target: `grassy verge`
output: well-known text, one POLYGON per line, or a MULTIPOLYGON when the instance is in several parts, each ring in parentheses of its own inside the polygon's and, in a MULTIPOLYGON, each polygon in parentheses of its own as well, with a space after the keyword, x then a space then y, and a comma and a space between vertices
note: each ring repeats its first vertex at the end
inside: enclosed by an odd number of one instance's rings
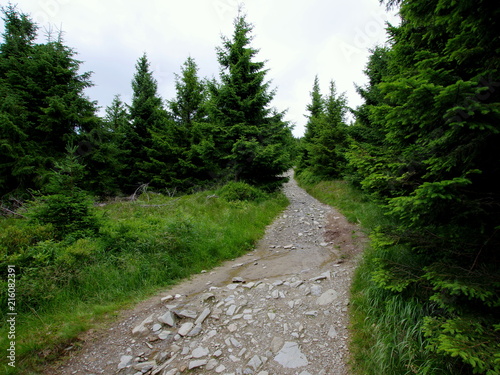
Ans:
POLYGON ((6 354, 10 344, 8 337, 9 326, 3 318, 0 329, 0 372, 7 374, 35 374, 46 363, 60 356, 69 345, 78 345, 78 335, 115 317, 117 310, 129 306, 190 275, 215 266, 226 260, 239 256, 252 248, 257 240, 264 234, 265 228, 289 203, 283 194, 263 195, 252 201, 229 201, 218 197, 206 198, 215 192, 204 192, 175 199, 157 195, 149 195, 136 202, 111 203, 98 209, 100 229, 97 235, 75 239, 70 237, 55 241, 51 225, 35 226, 24 220, 0 220, 0 256, 2 279, 1 314, 7 313, 6 278, 8 265, 14 265, 16 273, 16 329, 15 334, 16 350, 15 367, 9 366, 6 354))
MULTIPOLYGON (((343 181, 324 181, 318 182, 304 181, 299 179, 299 184, 320 201, 336 207, 352 222, 357 223, 371 236, 372 240, 364 253, 363 258, 356 271, 351 290, 351 369, 353 374, 363 375, 444 374, 457 374, 456 368, 452 368, 453 364, 432 353, 426 349, 427 343, 421 331, 422 318, 428 314, 427 306, 412 296, 411 290, 406 293, 395 293, 379 287, 373 280, 373 275, 377 268, 377 261, 391 256, 384 246, 377 246, 377 227, 382 226, 390 226, 391 222, 379 207, 364 196, 362 192, 358 191, 343 181)), ((408 256, 408 250, 401 246, 391 250, 390 254, 397 254, 397 261, 403 264, 407 263, 404 258, 408 256)))

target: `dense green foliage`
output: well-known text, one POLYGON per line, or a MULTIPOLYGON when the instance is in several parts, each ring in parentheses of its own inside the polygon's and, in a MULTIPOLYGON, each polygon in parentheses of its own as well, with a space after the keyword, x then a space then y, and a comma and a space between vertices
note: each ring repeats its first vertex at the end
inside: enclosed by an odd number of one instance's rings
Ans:
POLYGON ((336 153, 339 135, 332 133, 326 136, 327 144, 319 136, 321 114, 327 112, 325 101, 321 101, 317 79, 312 92, 307 131, 302 141, 302 157, 298 164, 298 175, 304 183, 315 183, 322 179, 343 176, 380 206, 387 218, 372 230, 371 246, 360 269, 355 288, 355 310, 358 318, 356 327, 367 334, 356 342, 358 361, 366 361, 359 373, 388 374, 414 373, 425 374, 500 374, 500 275, 499 271, 500 221, 499 149, 496 144, 500 141, 500 41, 495 33, 500 7, 488 1, 404 0, 389 2, 391 6, 400 6, 401 25, 387 27, 390 38, 388 46, 374 48, 365 71, 369 84, 357 90, 366 102, 355 110, 356 123, 340 131, 348 143, 336 153), (348 162, 338 175, 332 167, 340 155, 348 162), (404 337, 412 337, 416 343, 399 345, 392 329, 404 337))
MULTIPOLYGON (((387 298, 397 298, 421 306, 415 326, 422 337, 422 350, 444 358, 441 373, 467 373, 500 374, 500 282, 498 249, 500 245, 500 187, 498 183, 500 153, 496 145, 500 140, 500 98, 498 90, 500 76, 499 41, 493 34, 500 10, 499 6, 489 2, 456 2, 444 0, 422 1, 413 0, 400 3, 401 26, 388 28, 391 38, 390 48, 375 48, 366 70, 370 85, 357 89, 365 99, 365 104, 357 110, 357 123, 349 131, 351 146, 348 152, 350 179, 383 205, 394 222, 378 229, 372 239, 373 254, 369 268, 377 287, 386 290, 387 298)), ((423 363, 413 363, 412 368, 415 373, 438 373, 423 363)), ((382 315, 395 314, 387 305, 380 310, 382 315)))
POLYGON ((304 136, 301 140, 297 165, 297 174, 307 176, 316 180, 332 178, 338 178, 342 176, 346 167, 346 160, 345 155, 347 124, 346 123, 347 103, 345 94, 337 95, 335 83, 331 80, 328 95, 325 99, 320 93, 319 80, 316 76, 311 94, 311 103, 306 107, 309 113, 304 136))
POLYGON ((11 197, 26 198, 28 189, 43 189, 55 164, 67 158, 67 145, 77 145, 77 160, 84 168, 85 177, 78 187, 96 196, 131 194, 142 187, 182 192, 194 191, 232 180, 241 180, 271 189, 278 187, 282 181, 278 176, 291 167, 294 143, 290 128, 283 118, 284 114, 271 107, 274 91, 270 91, 263 62, 252 61, 258 51, 250 46, 252 27, 241 14, 235 19, 233 39, 223 38, 223 46, 217 49, 218 59, 221 66, 220 81, 207 81, 198 77, 198 66, 190 56, 181 68, 181 74, 176 76, 176 97, 165 102, 161 97, 146 54, 138 59, 132 83, 133 96, 130 104, 124 104, 117 95, 102 119, 97 116, 97 105, 84 95, 84 90, 92 85, 89 72, 79 74, 80 61, 74 58, 75 52, 64 44, 61 36, 49 35, 46 44, 36 44, 37 26, 28 16, 10 5, 3 9, 5 25, 4 40, 0 47, 0 151, 0 195, 5 202, 11 197))
POLYGON ((56 169, 49 174, 49 182, 43 187, 44 195, 39 196, 29 205, 27 216, 38 224, 43 225, 50 224, 55 231, 55 238, 60 239, 70 235, 75 238, 91 236, 97 233, 99 228, 97 219, 92 208, 92 201, 85 191, 78 187, 78 183, 83 179, 83 166, 79 164, 74 155, 75 148, 69 150, 67 159, 60 163, 56 163, 56 169))
POLYGON ((258 51, 250 46, 252 26, 246 20, 244 16, 239 15, 234 24, 235 29, 232 39, 223 38, 223 46, 217 49, 218 59, 221 67, 220 82, 210 82, 209 87, 210 95, 209 116, 214 125, 213 134, 215 150, 214 174, 237 180, 241 180, 270 188, 278 186, 282 183, 278 176, 290 168, 294 164, 291 155, 293 144, 291 130, 283 120, 284 113, 280 113, 269 106, 275 92, 269 90, 269 83, 265 81, 266 70, 264 68, 264 62, 256 62, 252 60, 258 51))
MULTIPOLYGON (((500 188, 500 40, 496 34, 500 7, 492 1, 417 0, 389 0, 389 6, 400 6, 401 25, 388 27, 389 45, 373 49, 365 71, 369 84, 356 88, 366 102, 354 111, 357 120, 351 127, 346 124, 347 103, 344 94, 338 94, 332 80, 327 97, 321 94, 318 77, 314 82, 305 135, 298 144, 297 175, 305 185, 343 177, 366 195, 362 198, 344 183, 320 182, 310 191, 349 210, 348 217, 362 222, 371 233, 372 242, 357 273, 353 291, 355 357, 360 374, 500 374, 500 276, 499 272, 500 188)), ((275 93, 266 78, 265 62, 254 61, 258 51, 251 46, 253 28, 241 14, 236 18, 232 38, 223 38, 217 53, 220 69, 219 80, 200 80, 195 60, 189 57, 176 77, 176 97, 165 103, 159 94, 146 54, 139 58, 132 83, 133 99, 129 106, 116 97, 103 119, 96 116, 96 104, 84 96, 83 90, 91 85, 89 72, 81 74, 72 49, 64 45, 61 36, 50 35, 44 44, 35 43, 37 28, 32 19, 10 6, 3 8, 5 30, 0 48, 0 196, 26 197, 31 188, 38 191, 28 210, 18 212, 31 219, 17 222, 4 221, 0 242, 3 262, 13 262, 20 267, 21 291, 25 311, 49 309, 65 297, 63 285, 85 304, 90 279, 107 267, 115 276, 130 270, 130 291, 165 282, 165 272, 175 278, 230 254, 219 254, 212 225, 192 220, 182 211, 161 217, 126 207, 127 215, 113 221, 95 215, 87 193, 101 196, 155 190, 187 192, 225 184, 207 200, 202 194, 180 201, 194 202, 222 216, 267 204, 266 193, 280 185, 282 175, 293 163, 295 141, 283 114, 270 106, 275 93)), ((113 300, 115 279, 106 280, 113 300)), ((242 240, 235 248, 247 247, 249 240, 242 240)))
POLYGON ((219 190, 219 196, 224 199, 228 201, 253 201, 263 197, 262 191, 257 188, 246 183, 242 182, 231 181, 219 190))
POLYGON ((45 182, 46 173, 56 160, 64 157, 67 144, 71 142, 76 144, 84 140, 83 135, 99 128, 99 123, 95 115, 95 104, 84 97, 83 90, 91 85, 88 73, 78 74, 80 62, 74 59, 74 52, 63 44, 60 34, 56 39, 50 34, 45 44, 35 44, 37 26, 25 15, 19 13, 12 5, 3 9, 5 25, 4 42, 0 46, 0 148, 1 152, 0 177, 0 196, 17 190, 22 193, 29 188, 40 188, 45 182))

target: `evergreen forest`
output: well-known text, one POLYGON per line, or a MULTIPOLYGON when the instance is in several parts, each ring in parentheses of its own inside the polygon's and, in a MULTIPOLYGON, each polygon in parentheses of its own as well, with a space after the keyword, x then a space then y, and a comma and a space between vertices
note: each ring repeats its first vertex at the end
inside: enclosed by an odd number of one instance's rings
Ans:
MULTIPOLYGON (((0 241, 1 311, 7 307, 7 264, 17 264, 19 311, 36 325, 38 314, 64 320, 54 306, 101 306, 100 311, 113 310, 143 293, 248 251, 275 215, 287 205, 280 190, 284 173, 294 167, 298 183, 322 201, 336 205, 351 221, 359 223, 371 238, 355 275, 351 300, 351 367, 354 374, 446 374, 451 375, 500 374, 500 141, 500 39, 496 26, 500 21, 500 4, 485 0, 385 0, 385 7, 399 10, 400 25, 387 24, 388 43, 372 48, 364 72, 369 83, 355 87, 365 103, 350 109, 345 93, 339 93, 334 79, 322 94, 320 77, 316 76, 305 108, 307 121, 304 137, 295 140, 284 113, 271 105, 276 92, 267 77, 266 61, 256 61, 258 49, 252 46, 253 27, 241 13, 234 19, 234 30, 216 49, 220 72, 218 79, 200 78, 197 62, 189 56, 175 76, 175 98, 162 99, 146 53, 138 58, 132 79, 132 103, 124 103, 118 94, 101 117, 96 103, 84 94, 92 84, 90 73, 80 71, 81 62, 60 35, 48 34, 45 43, 36 42, 39 28, 29 16, 11 5, 2 8, 5 29, 0 47, 0 194, 1 202, 0 241), (90 280, 98 280, 104 267, 115 270, 115 279, 102 280, 103 285, 112 285, 126 273, 132 275, 127 285, 138 294, 124 297, 122 290, 92 290, 90 280), (118 202, 101 211, 94 202, 118 202), (218 235, 227 245, 227 250, 214 243, 218 235), (347 123, 350 112, 355 120, 347 123), (114 303, 106 306, 101 298, 114 303)), ((78 334, 69 328, 50 342, 29 338, 20 353, 26 357, 48 345, 58 349, 78 334)), ((25 368, 33 368, 61 354, 55 349, 41 362, 26 361, 25 368)))

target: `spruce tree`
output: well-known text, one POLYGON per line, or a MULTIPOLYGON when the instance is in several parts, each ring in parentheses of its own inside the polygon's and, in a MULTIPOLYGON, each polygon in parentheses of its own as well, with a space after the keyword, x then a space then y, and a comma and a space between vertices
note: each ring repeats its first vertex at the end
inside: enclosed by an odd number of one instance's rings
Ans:
POLYGON ((364 73, 368 79, 368 84, 364 86, 356 86, 357 93, 364 99, 364 103, 354 110, 355 122, 348 130, 349 147, 346 154, 349 161, 347 174, 350 182, 376 195, 390 194, 395 192, 395 185, 379 184, 379 180, 365 178, 377 169, 379 173, 381 168, 386 168, 387 174, 390 164, 391 150, 385 140, 384 124, 376 121, 372 115, 372 111, 375 107, 384 103, 384 96, 381 92, 379 85, 385 77, 389 76, 389 48, 379 46, 372 50, 367 64, 364 73))
POLYGON ((121 95, 115 95, 112 102, 105 110, 105 115, 104 119, 106 126, 110 131, 117 132, 123 132, 129 125, 129 117, 126 105, 121 99, 121 95))
POLYGON ((90 81, 90 73, 79 74, 80 61, 74 59, 75 51, 64 45, 61 33, 55 39, 51 34, 45 44, 35 44, 37 26, 28 16, 20 12, 13 6, 2 8, 5 24, 4 40, 0 47, 0 125, 2 161, 0 165, 0 196, 16 189, 21 192, 28 188, 41 188, 47 173, 56 161, 65 157, 67 144, 71 142, 79 143, 81 138, 98 126, 98 120, 96 116, 96 104, 85 97, 84 90, 92 85, 90 81))
POLYGON ((174 119, 178 125, 188 128, 195 122, 201 122, 206 120, 206 95, 205 84, 198 76, 198 67, 195 60, 189 56, 181 68, 181 75, 176 75, 176 95, 175 99, 169 102, 170 110, 174 119))
POLYGON ((157 92, 157 83, 150 69, 150 64, 145 53, 139 59, 136 65, 136 71, 132 83, 133 95, 132 102, 130 106, 130 126, 125 128, 125 133, 124 148, 128 153, 125 160, 125 168, 124 172, 127 183, 124 187, 127 192, 133 190, 142 184, 150 183, 154 177, 159 171, 160 165, 151 160, 151 157, 157 157, 157 153, 153 148, 153 133, 164 132, 165 124, 165 112, 162 105, 162 101, 157 92))
POLYGON ((213 133, 217 155, 218 175, 227 179, 244 180, 252 183, 270 185, 279 180, 277 177, 291 167, 290 146, 292 142, 291 130, 283 120, 283 115, 269 106, 276 92, 270 90, 265 78, 267 72, 264 68, 265 63, 253 61, 258 51, 250 46, 253 26, 247 22, 244 15, 238 15, 234 22, 234 31, 231 39, 223 37, 223 46, 217 49, 218 59, 221 67, 220 76, 220 83, 211 82, 209 86, 211 95, 210 110, 210 120, 214 126, 213 133))
POLYGON ((329 88, 329 95, 325 98, 320 94, 319 80, 316 75, 311 94, 311 103, 306 108, 309 113, 304 136, 301 142, 301 150, 297 170, 299 175, 307 170, 313 179, 333 178, 337 178, 341 177, 345 169, 346 161, 344 156, 346 145, 346 128, 345 119, 347 111, 347 102, 344 94, 337 95, 335 82, 331 80, 329 88))
POLYGON ((317 136, 316 130, 315 123, 318 119, 324 115, 325 103, 322 95, 320 91, 320 85, 319 78, 316 74, 315 78, 312 91, 310 93, 311 99, 311 103, 307 105, 306 109, 310 113, 305 117, 309 118, 307 123, 304 138, 306 141, 314 138, 317 136))
POLYGON ((380 70, 382 76, 372 93, 379 92, 366 117, 370 126, 377 127, 382 136, 375 137, 371 151, 381 142, 386 153, 373 153, 364 159, 366 173, 361 182, 362 186, 385 201, 388 212, 397 220, 397 228, 384 228, 387 243, 398 243, 393 247, 378 244, 386 257, 378 262, 375 280, 381 287, 419 299, 428 315, 420 324, 426 339, 426 350, 450 357, 450 365, 458 358, 462 362, 453 373, 461 373, 466 364, 468 373, 498 373, 500 369, 496 355, 500 349, 498 312, 500 290, 498 280, 498 258, 500 218, 499 149, 500 92, 499 87, 500 65, 498 54, 500 43, 496 33, 500 10, 497 4, 487 1, 468 2, 407 0, 401 2, 401 26, 389 28, 392 44, 386 56, 387 69, 380 70), (403 243, 409 250, 404 259, 399 255, 403 243))
POLYGON ((81 185, 81 187, 101 197, 111 196, 119 194, 126 183, 123 174, 125 163, 130 152, 124 148, 126 131, 130 125, 125 105, 117 94, 109 107, 105 109, 105 116, 93 130, 82 137, 78 151, 77 151, 86 167, 85 173, 86 177, 81 185))
POLYGON ((332 80, 329 86, 329 93, 325 101, 325 107, 324 114, 321 119, 320 124, 315 141, 315 151, 312 162, 314 174, 322 176, 324 178, 342 178, 345 171, 347 160, 346 162, 345 153, 347 144, 346 135, 347 131, 346 118, 348 108, 345 93, 337 94, 336 83, 332 80))
POLYGON ((207 172, 207 159, 204 154, 205 144, 209 143, 207 120, 207 101, 206 84, 198 75, 198 67, 193 57, 188 57, 182 66, 180 75, 176 74, 176 97, 168 103, 172 120, 168 129, 168 140, 165 144, 165 153, 170 155, 172 162, 172 170, 176 173, 172 176, 170 184, 177 189, 186 190, 202 185, 211 178, 207 172))
POLYGON ((320 90, 320 85, 319 78, 316 74, 314 81, 312 91, 310 92, 311 102, 306 107, 308 114, 306 116, 308 120, 306 124, 304 136, 302 138, 300 142, 300 147, 296 171, 298 175, 299 175, 311 166, 311 145, 313 141, 317 136, 318 123, 324 114, 324 100, 320 90))

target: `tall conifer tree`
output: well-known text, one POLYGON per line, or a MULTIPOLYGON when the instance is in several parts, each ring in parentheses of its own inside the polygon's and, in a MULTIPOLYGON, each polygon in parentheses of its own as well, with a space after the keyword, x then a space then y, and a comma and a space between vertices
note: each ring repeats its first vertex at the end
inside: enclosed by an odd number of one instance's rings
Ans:
POLYGON ((347 111, 347 105, 345 94, 337 94, 336 89, 335 82, 331 80, 329 88, 329 95, 325 98, 321 95, 318 77, 316 75, 311 93, 311 103, 306 108, 309 113, 305 134, 301 142, 301 150, 296 173, 300 174, 307 170, 311 174, 316 178, 340 178, 345 169, 346 161, 344 155, 346 144, 346 130, 345 119, 347 111))
POLYGON ((0 196, 15 189, 37 188, 41 187, 45 175, 53 166, 55 161, 65 157, 67 144, 71 143, 78 144, 89 133, 100 125, 96 115, 96 105, 85 96, 84 90, 92 85, 90 81, 90 73, 78 73, 81 62, 74 58, 75 52, 63 44, 61 33, 55 39, 51 34, 45 44, 35 44, 37 26, 28 16, 20 12, 12 5, 2 8, 5 24, 4 41, 0 47, 0 146, 2 154, 0 165, 0 196))
POLYGON ((364 174, 360 184, 384 201, 388 210, 397 220, 398 226, 384 229, 387 236, 376 245, 384 258, 378 261, 375 280, 380 287, 417 299, 427 315, 420 324, 430 355, 449 355, 449 366, 459 363, 450 373, 499 373, 498 353, 500 348, 499 325, 500 287, 498 270, 500 241, 500 163, 500 127, 500 61, 498 57, 500 41, 496 34, 500 12, 499 4, 489 1, 406 0, 388 2, 392 4, 400 3, 401 25, 389 28, 392 44, 389 52, 385 55, 387 67, 378 71, 382 74, 375 89, 370 89, 368 99, 376 98, 363 121, 378 128, 383 137, 374 137, 370 155, 362 155, 358 148, 356 158, 364 174), (372 152, 381 143, 385 152, 372 152), (403 256, 402 247, 407 249, 403 256))
POLYGON ((158 172, 158 166, 151 162, 150 158, 156 156, 153 147, 152 132, 164 131, 165 125, 165 113, 162 105, 162 101, 157 92, 157 83, 153 76, 146 53, 142 55, 139 59, 136 65, 136 71, 132 83, 133 95, 132 102, 130 106, 130 127, 126 130, 125 139, 125 148, 129 153, 126 162, 125 174, 128 179, 128 190, 135 188, 141 184, 150 183, 154 175, 158 172))
POLYGON ((217 49, 218 59, 221 67, 220 83, 210 83, 211 101, 210 111, 211 121, 216 125, 215 138, 218 152, 220 172, 229 178, 240 179, 250 182, 264 184, 277 180, 277 176, 291 167, 289 148, 292 142, 291 130, 283 120, 283 115, 269 106, 276 92, 269 90, 269 82, 264 81, 267 72, 264 68, 265 62, 255 62, 254 59, 258 51, 250 46, 253 26, 246 21, 245 16, 240 14, 235 20, 232 40, 224 37, 222 47, 217 49))

